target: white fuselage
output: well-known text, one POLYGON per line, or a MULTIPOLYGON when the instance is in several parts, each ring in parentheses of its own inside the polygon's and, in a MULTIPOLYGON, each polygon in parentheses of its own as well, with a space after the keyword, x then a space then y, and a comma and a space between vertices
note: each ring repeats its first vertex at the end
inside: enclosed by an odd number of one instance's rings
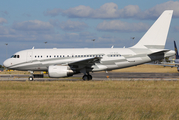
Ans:
POLYGON ((86 59, 97 57, 101 58, 100 62, 96 63, 92 66, 92 70, 88 72, 96 71, 109 70, 118 69, 122 68, 136 65, 149 62, 153 60, 161 59, 165 57, 171 56, 175 54, 175 52, 173 51, 168 52, 163 56, 158 55, 152 58, 148 55, 148 54, 159 51, 158 49, 142 49, 122 48, 102 48, 90 49, 86 48, 82 49, 59 49, 53 48, 55 49, 33 49, 25 50, 15 53, 14 56, 8 59, 4 62, 4 66, 10 69, 22 70, 37 71, 47 71, 49 66, 52 65, 68 65, 77 61, 82 61, 86 59))

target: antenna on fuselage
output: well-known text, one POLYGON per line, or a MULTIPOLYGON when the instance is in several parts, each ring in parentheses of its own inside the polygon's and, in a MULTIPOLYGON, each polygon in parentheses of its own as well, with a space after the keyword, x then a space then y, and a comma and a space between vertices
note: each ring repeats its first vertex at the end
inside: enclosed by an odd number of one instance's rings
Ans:
POLYGON ((33 48, 31 49, 34 49, 34 45, 33 48))

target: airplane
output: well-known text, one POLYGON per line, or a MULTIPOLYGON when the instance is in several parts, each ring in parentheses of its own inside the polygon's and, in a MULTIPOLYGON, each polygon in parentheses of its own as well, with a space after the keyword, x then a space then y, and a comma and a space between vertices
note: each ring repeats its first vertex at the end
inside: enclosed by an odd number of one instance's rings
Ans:
POLYGON ((91 72, 103 71, 107 71, 111 70, 124 68, 138 65, 146 63, 157 60, 163 59, 163 58, 175 55, 175 51, 167 49, 164 49, 173 13, 173 10, 165 10, 160 16, 144 35, 138 42, 138 43, 131 47, 127 48, 83 48, 63 49, 59 49, 55 48, 51 49, 34 49, 34 48, 17 52, 10 58, 4 61, 3 65, 9 69, 27 71, 31 71, 31 74, 28 79, 31 81, 34 80, 35 76, 34 71, 47 71, 49 76, 49 77, 56 78, 67 77, 72 76, 75 74, 82 73, 84 74, 82 78, 84 80, 92 80, 91 72))
POLYGON ((174 43, 175 53, 176 53, 174 62, 177 63, 179 63, 179 57, 177 48, 175 40, 174 43))
POLYGON ((179 73, 179 57, 177 48, 176 43, 174 40, 174 45, 176 56, 175 54, 175 59, 174 62, 176 68, 177 66, 177 70, 179 73))
POLYGON ((177 67, 177 71, 179 72, 179 57, 177 48, 176 43, 174 40, 174 44, 175 54, 176 52, 175 56, 175 60, 172 60, 172 63, 170 59, 169 62, 160 62, 157 64, 154 65, 160 65, 165 67, 169 67, 174 68, 172 67, 177 67))

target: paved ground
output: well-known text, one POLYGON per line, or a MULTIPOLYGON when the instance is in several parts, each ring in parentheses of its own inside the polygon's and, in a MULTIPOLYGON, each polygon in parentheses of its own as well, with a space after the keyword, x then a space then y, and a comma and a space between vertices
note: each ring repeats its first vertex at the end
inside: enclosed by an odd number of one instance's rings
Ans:
MULTIPOLYGON (((93 80, 179 80, 179 73, 125 73, 111 72, 107 73, 103 72, 94 72, 96 73, 91 73, 92 77, 93 75, 93 80)), ((34 81, 49 81, 60 80, 77 81, 82 80, 82 78, 83 74, 77 74, 72 77, 66 78, 48 78, 47 74, 46 76, 45 74, 45 78, 35 78, 34 81)), ((0 81, 24 81, 28 80, 29 75, 14 75, 10 74, 12 75, 0 75, 0 81)))

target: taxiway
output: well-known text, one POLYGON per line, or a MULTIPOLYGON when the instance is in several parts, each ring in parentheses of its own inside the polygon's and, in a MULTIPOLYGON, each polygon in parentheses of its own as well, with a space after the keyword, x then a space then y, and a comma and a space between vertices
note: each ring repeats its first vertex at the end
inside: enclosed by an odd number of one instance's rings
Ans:
MULTIPOLYGON (((111 72, 107 73, 103 72, 96 72, 91 74, 93 77, 94 82, 96 80, 179 80, 179 73, 127 73, 111 72)), ((28 79, 29 75, 24 75, 10 74, 1 74, 0 77, 0 81, 27 81, 28 79)), ((82 80, 81 77, 84 74, 77 74, 72 77, 62 78, 49 78, 46 74, 44 78, 35 78, 34 81, 51 81, 62 80, 73 81, 77 81, 82 80)))

